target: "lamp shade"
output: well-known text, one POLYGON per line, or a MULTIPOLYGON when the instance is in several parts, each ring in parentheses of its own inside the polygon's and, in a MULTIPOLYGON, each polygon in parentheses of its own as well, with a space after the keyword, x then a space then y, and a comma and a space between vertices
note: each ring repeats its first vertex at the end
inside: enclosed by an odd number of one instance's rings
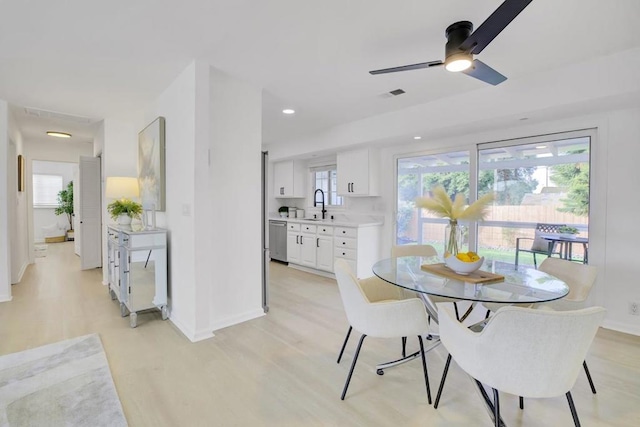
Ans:
POLYGON ((139 196, 139 190, 138 179, 134 177, 107 177, 106 184, 105 194, 107 198, 118 199, 120 198, 125 199, 131 199, 139 196))

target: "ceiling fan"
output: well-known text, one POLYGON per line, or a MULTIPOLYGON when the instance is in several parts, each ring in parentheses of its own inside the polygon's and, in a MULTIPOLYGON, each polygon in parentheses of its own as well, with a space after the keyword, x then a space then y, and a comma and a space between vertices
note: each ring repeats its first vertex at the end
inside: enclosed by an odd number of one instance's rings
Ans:
POLYGON ((445 47, 445 61, 433 61, 370 71, 372 75, 382 74, 434 67, 444 65, 448 71, 463 73, 480 80, 493 85, 499 84, 506 80, 506 77, 489 66, 477 59, 473 59, 473 55, 477 55, 519 14, 530 4, 533 0, 505 0, 474 32, 472 23, 468 21, 462 21, 454 23, 447 28, 445 33, 447 40, 445 47))

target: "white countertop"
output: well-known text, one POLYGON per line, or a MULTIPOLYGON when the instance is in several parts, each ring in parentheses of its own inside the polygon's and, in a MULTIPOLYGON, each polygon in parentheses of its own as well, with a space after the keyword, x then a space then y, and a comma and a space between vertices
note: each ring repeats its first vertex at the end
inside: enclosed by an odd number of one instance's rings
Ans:
POLYGON ((330 219, 320 220, 308 218, 285 218, 273 216, 270 216, 269 220, 273 220, 284 221, 294 223, 318 225, 349 227, 360 227, 379 226, 383 225, 383 221, 371 218, 355 219, 354 220, 348 219, 342 219, 332 220, 330 219))

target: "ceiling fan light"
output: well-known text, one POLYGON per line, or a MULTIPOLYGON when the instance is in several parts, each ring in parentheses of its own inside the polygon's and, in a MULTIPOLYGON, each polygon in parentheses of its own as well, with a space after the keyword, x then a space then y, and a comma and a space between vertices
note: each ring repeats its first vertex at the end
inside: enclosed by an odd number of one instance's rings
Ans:
POLYGON ((472 64, 472 58, 470 54, 461 53, 459 54, 455 54, 448 57, 445 62, 445 67, 448 71, 453 72, 459 72, 468 69, 472 64))

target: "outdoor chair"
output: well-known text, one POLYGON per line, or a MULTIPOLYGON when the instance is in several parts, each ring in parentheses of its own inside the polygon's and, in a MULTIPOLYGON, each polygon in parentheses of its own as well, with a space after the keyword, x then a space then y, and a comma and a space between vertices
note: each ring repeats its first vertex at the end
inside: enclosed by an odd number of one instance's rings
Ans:
POLYGON ((526 237, 520 237, 516 238, 516 244, 515 267, 517 269, 519 262, 519 252, 527 252, 533 254, 534 267, 537 268, 537 262, 536 255, 544 255, 549 257, 555 254, 559 256, 561 255, 559 248, 557 251, 555 242, 546 239, 541 235, 546 234, 560 233, 559 229, 565 226, 565 224, 552 224, 538 223, 536 226, 534 238, 526 237), (531 241, 530 247, 526 242, 531 241))

